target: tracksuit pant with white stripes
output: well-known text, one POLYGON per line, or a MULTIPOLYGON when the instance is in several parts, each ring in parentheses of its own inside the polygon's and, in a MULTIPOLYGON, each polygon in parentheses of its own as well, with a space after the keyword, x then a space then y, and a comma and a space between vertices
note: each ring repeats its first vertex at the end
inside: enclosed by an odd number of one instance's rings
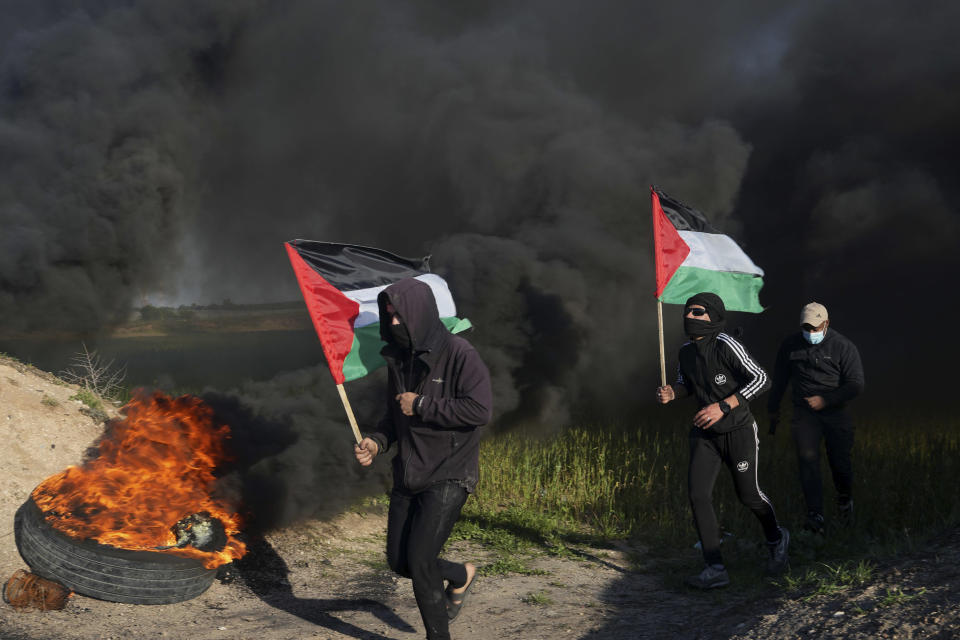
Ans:
POLYGON ((704 559, 708 565, 723 564, 720 548, 721 534, 712 501, 713 488, 721 466, 726 466, 731 475, 737 495, 740 501, 753 512, 761 524, 768 544, 779 542, 781 534, 772 503, 759 487, 757 476, 758 448, 759 444, 756 422, 750 426, 738 428, 726 433, 717 433, 696 428, 690 432, 690 460, 688 472, 688 489, 694 520, 700 539, 704 559))

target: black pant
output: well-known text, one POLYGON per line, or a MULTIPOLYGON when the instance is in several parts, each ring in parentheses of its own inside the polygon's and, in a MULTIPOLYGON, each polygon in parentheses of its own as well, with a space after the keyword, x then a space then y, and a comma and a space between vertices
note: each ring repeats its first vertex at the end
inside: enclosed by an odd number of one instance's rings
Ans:
POLYGON ((820 467, 820 441, 824 439, 827 456, 838 498, 844 501, 850 497, 852 488, 852 466, 851 455, 854 439, 854 430, 852 420, 843 410, 829 409, 817 412, 805 407, 795 406, 792 421, 792 432, 797 449, 800 480, 808 510, 823 514, 822 485, 820 467))
POLYGON ((415 494, 395 487, 391 494, 387 536, 387 557, 391 569, 400 575, 412 579, 414 593, 426 630, 428 640, 450 640, 444 590, 444 580, 450 581, 457 588, 466 583, 467 575, 464 565, 440 559, 439 554, 450 533, 468 496, 466 489, 454 481, 445 481, 432 485, 415 494))
POLYGON ((714 433, 709 430, 693 429, 690 438, 690 460, 688 474, 688 490, 695 523, 700 539, 703 555, 707 564, 722 564, 720 532, 712 502, 712 492, 722 463, 728 468, 739 500, 751 510, 761 523, 767 542, 778 542, 780 537, 779 527, 771 501, 759 488, 757 477, 758 449, 759 444, 756 423, 749 427, 739 428, 727 433, 714 433))

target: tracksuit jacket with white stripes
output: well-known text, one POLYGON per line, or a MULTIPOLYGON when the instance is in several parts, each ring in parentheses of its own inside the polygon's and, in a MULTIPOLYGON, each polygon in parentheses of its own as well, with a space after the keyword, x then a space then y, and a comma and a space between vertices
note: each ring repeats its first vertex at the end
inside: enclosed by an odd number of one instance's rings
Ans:
POLYGON ((710 427, 711 432, 724 433, 754 424, 754 419, 749 409, 748 402, 768 389, 770 384, 768 376, 764 369, 752 359, 743 345, 727 334, 721 332, 698 341, 687 342, 680 348, 678 375, 674 389, 675 396, 679 398, 694 393, 700 409, 736 393, 739 404, 726 416, 710 427))

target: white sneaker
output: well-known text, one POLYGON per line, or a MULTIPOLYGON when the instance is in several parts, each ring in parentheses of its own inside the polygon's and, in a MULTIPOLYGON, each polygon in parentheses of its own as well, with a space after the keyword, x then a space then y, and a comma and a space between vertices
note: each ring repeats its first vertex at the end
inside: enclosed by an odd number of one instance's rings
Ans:
POLYGON ((700 589, 710 589, 728 586, 730 583, 729 576, 725 568, 721 565, 707 565, 700 574, 689 577, 686 581, 688 585, 700 589))

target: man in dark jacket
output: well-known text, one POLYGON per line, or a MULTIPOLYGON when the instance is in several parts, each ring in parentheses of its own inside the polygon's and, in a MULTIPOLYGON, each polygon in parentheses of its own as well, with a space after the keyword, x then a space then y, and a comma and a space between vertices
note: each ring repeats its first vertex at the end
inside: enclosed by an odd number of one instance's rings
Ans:
POLYGON ((807 510, 805 529, 821 534, 825 532, 820 464, 820 441, 825 441, 827 455, 837 493, 837 506, 841 521, 848 522, 853 517, 851 452, 854 440, 853 422, 845 409, 846 403, 863 391, 864 375, 858 350, 851 341, 829 326, 828 311, 822 304, 811 302, 803 307, 801 314, 801 331, 786 338, 779 349, 774 370, 772 390, 768 400, 771 434, 775 431, 779 418, 779 407, 788 382, 792 382, 793 413, 792 430, 797 449, 801 484, 804 493, 807 510))
POLYGON ((688 579, 690 586, 707 589, 729 585, 729 577, 722 560, 720 530, 712 503, 713 486, 722 464, 729 469, 739 500, 752 511, 762 525, 770 553, 767 572, 772 575, 782 572, 788 563, 789 532, 778 524, 771 501, 760 489, 757 476, 758 446, 757 427, 747 403, 767 389, 767 375, 738 341, 721 331, 724 325, 725 306, 721 298, 713 293, 700 293, 687 300, 684 310, 684 330, 691 340, 680 349, 678 377, 675 384, 657 388, 657 399, 662 404, 691 394, 695 395, 699 408, 694 417, 690 438, 690 457, 688 475, 689 496, 706 566, 701 573, 688 579))
POLYGON ((439 558, 439 554, 454 525, 467 498, 478 483, 480 428, 491 419, 492 393, 489 373, 476 350, 463 338, 450 334, 441 322, 433 292, 427 284, 409 277, 388 287, 378 296, 382 338, 387 344, 381 352, 387 362, 389 374, 386 414, 372 433, 368 433, 354 449, 360 465, 369 466, 375 457, 395 445, 397 450, 392 462, 394 483, 388 517, 387 554, 390 567, 400 575, 411 578, 428 639, 449 640, 449 621, 455 617, 474 582, 475 568, 471 563, 459 564, 439 558))

